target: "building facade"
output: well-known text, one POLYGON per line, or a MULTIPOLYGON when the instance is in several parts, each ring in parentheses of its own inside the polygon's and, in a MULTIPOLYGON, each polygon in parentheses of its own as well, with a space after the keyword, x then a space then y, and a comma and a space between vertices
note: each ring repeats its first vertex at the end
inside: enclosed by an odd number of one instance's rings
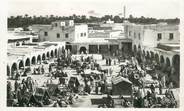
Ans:
POLYGON ((39 35, 39 39, 41 42, 46 41, 51 41, 51 42, 57 41, 64 42, 62 41, 68 42, 69 42, 69 43, 80 39, 81 41, 86 39, 87 37, 88 39, 88 26, 85 24, 74 24, 74 21, 72 20, 65 20, 63 21, 56 21, 51 23, 51 27, 49 28, 44 28, 40 30, 39 35))
POLYGON ((158 65, 159 64, 162 71, 162 72, 166 72, 167 75, 170 81, 174 81, 177 87, 179 85, 180 65, 180 41, 179 26, 177 25, 171 25, 164 23, 148 25, 133 24, 129 23, 131 24, 127 24, 127 30, 126 35, 132 38, 132 49, 138 57, 138 58, 142 58, 142 61, 144 58, 142 57, 146 57, 147 59, 151 59, 151 61, 155 61, 158 65))
POLYGON ((39 35, 39 40, 42 41, 52 41, 50 42, 59 41, 65 41, 66 43, 66 47, 67 51, 68 49, 75 54, 80 53, 92 53, 111 54, 116 54, 116 53, 123 48, 121 48, 122 44, 118 42, 113 41, 115 40, 118 41, 123 38, 124 39, 125 39, 123 34, 124 29, 122 25, 120 24, 111 23, 106 24, 102 24, 98 27, 92 28, 89 30, 88 29, 88 25, 84 24, 76 24, 72 21, 74 20, 65 20, 63 21, 56 21, 51 23, 51 28, 48 28, 40 30, 39 35), (106 27, 110 27, 111 28, 106 28, 106 27), (100 28, 103 27, 105 28, 100 28))

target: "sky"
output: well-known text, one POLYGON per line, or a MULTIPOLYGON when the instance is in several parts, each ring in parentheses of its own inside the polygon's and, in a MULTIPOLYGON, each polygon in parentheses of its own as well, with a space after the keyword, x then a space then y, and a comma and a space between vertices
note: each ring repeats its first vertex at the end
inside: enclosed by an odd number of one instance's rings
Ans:
POLYGON ((107 14, 114 15, 120 15, 120 13, 123 13, 123 6, 126 6, 126 16, 127 18, 130 14, 136 17, 144 16, 144 17, 165 18, 173 18, 180 17, 180 4, 179 0, 9 0, 8 3, 8 16, 24 15, 27 14, 31 16, 34 15, 38 16, 43 15, 41 16, 49 15, 68 16, 74 14, 78 15, 97 16, 102 16, 107 14))

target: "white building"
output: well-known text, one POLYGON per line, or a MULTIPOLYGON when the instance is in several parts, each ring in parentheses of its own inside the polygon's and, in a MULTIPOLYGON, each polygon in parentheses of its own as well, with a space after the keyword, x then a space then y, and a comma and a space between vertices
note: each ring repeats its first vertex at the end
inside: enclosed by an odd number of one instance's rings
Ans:
POLYGON ((52 59, 57 57, 61 55, 62 48, 66 47, 64 42, 40 42, 38 43, 30 43, 29 45, 19 46, 9 46, 7 50, 7 77, 10 78, 15 78, 15 72, 23 70, 27 68, 32 68, 30 67, 38 64, 41 64, 43 61, 52 59))
POLYGON ((52 41, 50 42, 58 41, 62 42, 63 41, 68 42, 72 42, 77 40, 81 40, 82 41, 88 38, 88 26, 85 24, 74 24, 74 21, 72 20, 66 20, 62 21, 58 21, 52 22, 52 23, 50 28, 46 28, 46 29, 44 28, 40 30, 39 35, 39 40, 42 41, 52 41))
POLYGON ((8 31, 8 35, 7 33, 8 37, 8 46, 22 46, 22 45, 34 42, 37 42, 38 40, 38 35, 29 34, 31 33, 28 31, 22 31, 18 32, 14 31, 8 31))
POLYGON ((112 23, 104 24, 104 28, 100 27, 96 29, 91 28, 88 32, 88 26, 85 24, 76 24, 72 21, 74 20, 64 20, 62 21, 56 21, 51 23, 51 27, 49 28, 44 28, 40 30, 39 35, 39 40, 42 41, 48 41, 52 42, 57 41, 65 41, 66 43, 66 48, 71 50, 73 54, 74 53, 79 53, 83 52, 90 53, 117 53, 118 50, 121 49, 121 44, 122 43, 113 41, 114 40, 120 41, 121 40, 116 40, 121 38, 125 35, 122 34, 124 30, 123 31, 124 28, 122 24, 118 24, 112 23))

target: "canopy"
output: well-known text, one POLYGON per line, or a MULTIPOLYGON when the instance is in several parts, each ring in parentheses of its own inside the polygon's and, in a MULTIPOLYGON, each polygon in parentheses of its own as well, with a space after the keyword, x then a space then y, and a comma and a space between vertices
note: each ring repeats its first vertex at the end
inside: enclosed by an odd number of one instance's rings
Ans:
POLYGON ((47 84, 49 96, 50 94, 52 96, 57 88, 59 86, 56 84, 47 84))
POLYGON ((42 99, 46 97, 50 98, 50 96, 48 92, 47 88, 43 87, 37 87, 35 93, 34 94, 35 98, 39 101, 40 101, 44 100, 42 99))
POLYGON ((112 94, 115 95, 132 95, 132 82, 131 82, 127 79, 120 76, 118 77, 112 78, 112 94))
POLYGON ((130 83, 128 84, 132 84, 132 82, 125 78, 120 76, 112 78, 112 82, 113 84, 117 84, 124 81, 125 82, 130 83))

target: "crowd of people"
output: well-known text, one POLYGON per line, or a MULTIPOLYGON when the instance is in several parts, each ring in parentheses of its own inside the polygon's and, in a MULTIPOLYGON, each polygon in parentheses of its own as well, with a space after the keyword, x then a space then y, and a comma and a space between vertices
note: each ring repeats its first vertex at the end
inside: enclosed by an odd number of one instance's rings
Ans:
POLYGON ((12 84, 9 80, 7 83, 7 105, 10 106, 18 106, 23 107, 28 105, 28 96, 34 92, 35 90, 35 88, 38 84, 36 80, 35 81, 30 77, 25 78, 27 79, 22 79, 22 81, 21 82, 16 80, 15 81, 13 86, 12 84), (14 101, 15 100, 17 101, 14 101))
MULTIPOLYGON (((133 107, 141 108, 156 107, 168 107, 170 108, 177 107, 177 103, 174 96, 173 91, 170 89, 174 87, 167 87, 169 88, 163 87, 165 82, 157 76, 155 78, 156 73, 154 68, 151 68, 153 71, 155 75, 148 74, 150 73, 150 69, 148 70, 144 64, 140 64, 143 66, 140 66, 140 65, 135 58, 130 58, 132 59, 129 59, 126 65, 122 65, 121 68, 119 75, 130 80, 133 84, 134 89, 133 90, 133 99, 132 104, 133 102, 133 107), (146 80, 147 76, 151 76, 151 80, 146 80), (156 88, 159 89, 159 92, 156 92, 156 88), (165 88, 165 93, 163 93, 163 88, 165 88)), ((156 67, 155 65, 154 67, 156 67)))
MULTIPOLYGON (((102 60, 105 60, 106 64, 109 68, 102 71, 102 66, 94 59, 93 55, 91 56, 82 54, 78 57, 74 56, 70 53, 63 52, 63 54, 58 57, 52 64, 49 64, 47 77, 50 78, 41 86, 47 89, 43 95, 42 100, 36 100, 40 98, 38 93, 36 96, 39 87, 37 81, 30 77, 21 80, 20 74, 17 72, 16 79, 13 86, 9 80, 7 83, 7 105, 10 106, 29 107, 36 106, 41 107, 50 105, 52 103, 52 107, 66 107, 73 104, 78 98, 78 95, 86 95, 93 94, 100 95, 107 94, 107 97, 103 98, 104 102, 97 107, 103 107, 112 108, 116 106, 112 97, 112 90, 109 90, 107 83, 107 76, 112 76, 113 69, 109 67, 114 64, 117 65, 116 59, 118 61, 120 68, 119 74, 115 76, 121 76, 129 80, 133 83, 132 99, 130 100, 126 99, 122 96, 118 98, 122 100, 122 106, 125 107, 148 108, 151 107, 168 107, 170 108, 177 107, 177 103, 170 87, 163 94, 163 88, 165 81, 156 76, 149 74, 149 70, 147 70, 145 64, 140 64, 136 58, 131 56, 123 57, 123 60, 125 64, 121 65, 121 61, 120 57, 113 59, 110 57, 106 57, 102 54, 102 60), (145 79, 147 75, 151 76, 154 82, 147 83, 145 79), (76 74, 71 74, 71 72, 66 72, 64 69, 75 70, 76 74), (54 84, 51 89, 49 84, 54 84), (157 93, 156 88, 159 88, 159 93, 157 93), (57 80, 57 84, 53 83, 57 80)), ((44 65, 42 65, 37 68, 34 68, 32 74, 41 74, 46 75, 46 73, 44 65)), ((28 71, 25 71, 24 74, 26 76, 28 71)), ((155 66, 149 69, 154 69, 155 66)))

